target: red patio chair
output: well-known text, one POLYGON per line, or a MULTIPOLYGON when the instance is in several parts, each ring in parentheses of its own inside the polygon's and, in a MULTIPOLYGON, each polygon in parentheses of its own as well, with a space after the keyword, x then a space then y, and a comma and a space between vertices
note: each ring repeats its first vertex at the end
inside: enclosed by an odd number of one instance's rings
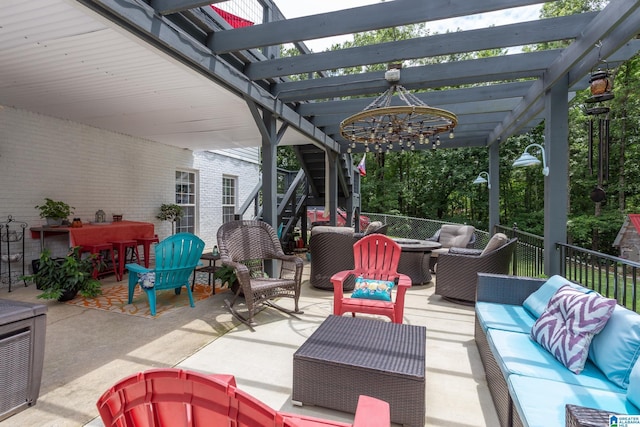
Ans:
POLYGON ((350 424, 293 414, 278 412, 254 397, 236 388, 235 378, 231 375, 216 374, 210 375, 173 368, 164 368, 145 371, 124 378, 111 387, 98 399, 97 406, 105 427, 175 427, 224 426, 231 425, 239 427, 320 427, 325 426, 348 427, 381 427, 390 425, 390 413, 388 403, 371 397, 360 396, 356 412, 354 424, 350 424))
POLYGON ((406 275, 397 272, 401 251, 400 246, 387 236, 380 234, 371 234, 359 240, 353 245, 354 255, 354 269, 339 272, 333 275, 331 279, 334 287, 334 314, 339 316, 350 311, 354 317, 358 313, 388 316, 394 323, 402 323, 406 290, 411 286, 411 279, 406 275), (397 282, 392 291, 391 301, 361 298, 353 298, 349 296, 344 296, 343 284, 350 275, 376 280, 397 282))

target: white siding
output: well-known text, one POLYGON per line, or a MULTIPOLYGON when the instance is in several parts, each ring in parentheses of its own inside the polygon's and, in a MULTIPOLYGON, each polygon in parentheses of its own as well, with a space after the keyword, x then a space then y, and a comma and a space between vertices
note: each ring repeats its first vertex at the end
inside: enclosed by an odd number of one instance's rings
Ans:
MULTIPOLYGON (((34 207, 43 202, 45 197, 64 201, 76 208, 73 217, 79 217, 84 221, 93 221, 96 210, 103 209, 109 218, 114 213, 122 214, 125 220, 153 222, 161 240, 171 233, 171 225, 155 218, 161 203, 172 203, 174 199, 175 169, 197 170, 200 184, 198 221, 200 237, 211 247, 215 244, 215 234, 219 225, 221 180, 222 172, 238 176, 240 202, 258 181, 259 168, 256 163, 207 152, 199 153, 83 125, 5 106, 0 112, 0 222, 12 215, 16 220, 25 221, 32 227, 42 225, 44 221, 34 207)), ((64 255, 69 241, 64 237, 52 237, 46 243, 56 255, 64 255)), ((25 252, 27 263, 39 256, 39 242, 28 233, 25 252)))

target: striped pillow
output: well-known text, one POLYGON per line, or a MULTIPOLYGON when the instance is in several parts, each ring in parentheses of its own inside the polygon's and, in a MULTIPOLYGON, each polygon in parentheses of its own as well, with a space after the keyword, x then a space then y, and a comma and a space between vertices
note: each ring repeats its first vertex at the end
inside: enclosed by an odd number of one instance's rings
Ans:
POLYGON ((584 368, 588 354, 589 346, 594 335, 598 333, 604 328, 616 305, 615 300, 602 297, 596 293, 583 293, 567 285, 561 287, 549 301, 546 309, 531 328, 531 337, 574 373, 580 374, 584 368))

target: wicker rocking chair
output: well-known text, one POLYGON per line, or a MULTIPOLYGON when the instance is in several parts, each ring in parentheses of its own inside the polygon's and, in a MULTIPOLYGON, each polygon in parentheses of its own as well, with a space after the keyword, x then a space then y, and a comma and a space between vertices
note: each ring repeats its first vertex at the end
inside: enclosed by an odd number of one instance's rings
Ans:
POLYGON ((250 220, 236 220, 224 224, 218 229, 217 238, 222 265, 234 268, 240 286, 231 300, 224 301, 229 309, 234 316, 249 326, 255 326, 254 315, 263 304, 276 308, 284 312, 301 314, 298 305, 303 268, 303 261, 297 256, 284 254, 282 247, 275 231, 270 225, 262 221, 250 220), (294 299, 294 310, 289 310, 274 304, 273 300, 283 297, 294 299), (248 317, 241 316, 235 309, 234 304, 243 294, 248 312, 248 317), (278 260, 277 270, 272 277, 268 277, 265 272, 265 260, 278 260))

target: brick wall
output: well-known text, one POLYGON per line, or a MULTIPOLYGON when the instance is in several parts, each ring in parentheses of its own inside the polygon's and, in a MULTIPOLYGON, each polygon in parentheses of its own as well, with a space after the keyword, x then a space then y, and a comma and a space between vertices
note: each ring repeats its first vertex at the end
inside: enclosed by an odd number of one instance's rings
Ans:
MULTIPOLYGON (((210 248, 215 244, 215 234, 220 224, 222 173, 227 172, 239 177, 240 201, 258 182, 259 170, 257 163, 205 152, 198 153, 121 134, 111 132, 22 110, 5 107, 0 111, 0 221, 6 220, 7 215, 28 223, 30 227, 42 225, 44 221, 35 206, 42 203, 45 197, 64 201, 76 208, 73 217, 79 217, 84 221, 93 221, 96 210, 103 209, 109 219, 112 214, 122 214, 125 220, 153 222, 161 240, 171 233, 171 224, 155 219, 160 204, 174 202, 175 169, 194 170, 199 180, 198 233, 210 248)), ((66 237, 47 238, 47 245, 57 256, 66 253, 68 242, 66 237)), ((40 250, 39 241, 28 235, 26 239, 25 258, 27 262, 38 257, 40 250)))

